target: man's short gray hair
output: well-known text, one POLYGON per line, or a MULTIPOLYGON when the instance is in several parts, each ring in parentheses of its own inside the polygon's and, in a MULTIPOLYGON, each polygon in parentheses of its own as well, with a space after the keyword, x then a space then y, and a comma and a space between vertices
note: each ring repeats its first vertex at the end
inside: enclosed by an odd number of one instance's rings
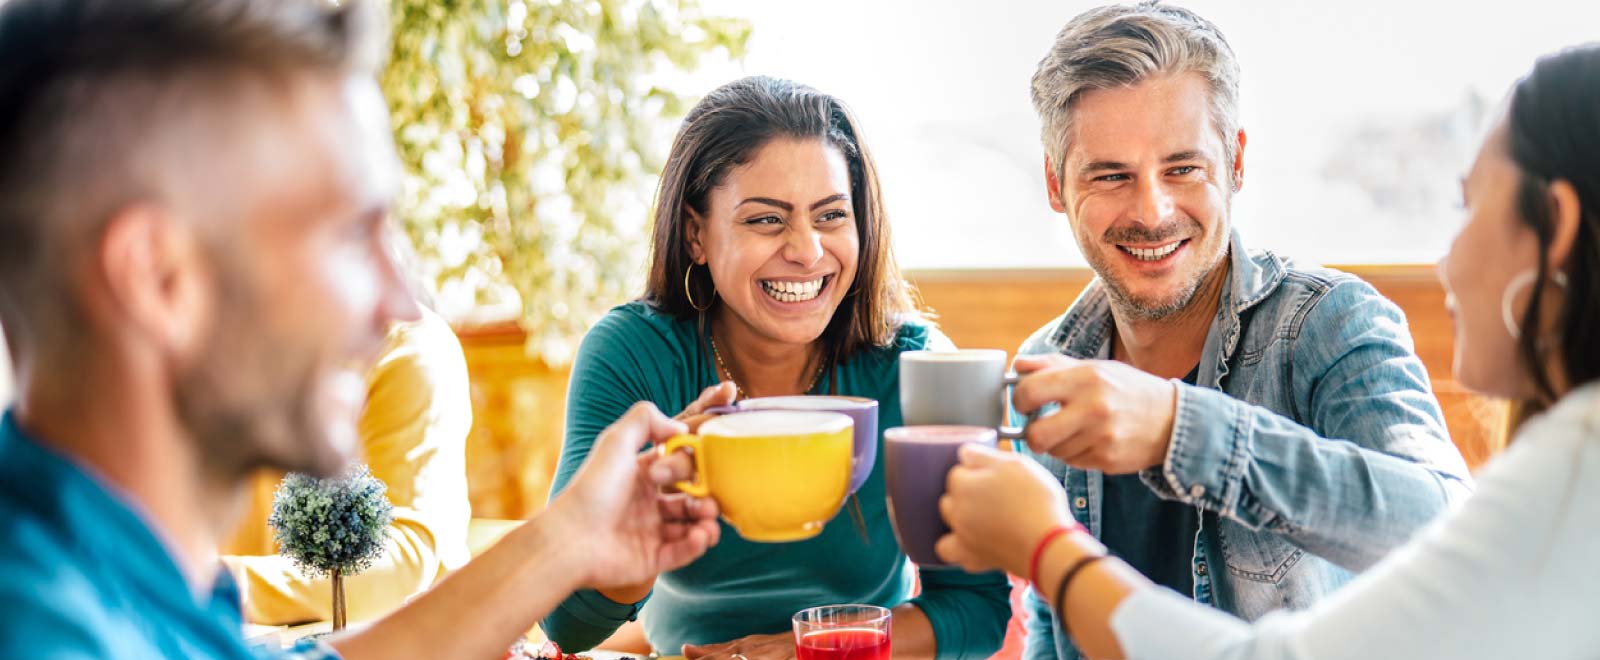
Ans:
POLYGON ((368 0, 347 0, 337 6, 321 0, 7 0, 0 3, 0 145, 5 145, 0 161, 0 311, 14 354, 43 340, 71 341, 77 313, 66 282, 69 267, 118 208, 140 201, 156 202, 170 182, 191 187, 213 184, 196 175, 216 168, 214 159, 230 139, 207 132, 207 126, 249 131, 240 90, 252 81, 273 80, 304 73, 333 75, 375 75, 385 42, 378 8, 368 0), (172 158, 184 141, 203 151, 201 160, 172 158))
POLYGON ((1176 6, 1144 2, 1133 5, 1110 5, 1092 9, 1077 16, 1062 28, 1031 80, 1032 104, 1042 123, 1042 142, 1060 180, 1064 175, 1064 155, 1068 144, 1072 106, 1083 92, 1133 85, 1155 76, 1193 72, 1202 75, 1210 85, 1212 117, 1230 165, 1237 145, 1234 137, 1240 126, 1238 113, 1239 69, 1233 52, 1218 28, 1192 11, 1176 6))

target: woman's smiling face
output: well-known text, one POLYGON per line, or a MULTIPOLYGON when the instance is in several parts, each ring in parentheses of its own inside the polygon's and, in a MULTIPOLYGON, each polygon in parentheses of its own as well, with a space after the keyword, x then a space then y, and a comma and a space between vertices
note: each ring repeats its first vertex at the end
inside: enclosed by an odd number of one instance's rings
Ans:
POLYGON ((717 292, 729 312, 726 319, 764 338, 788 344, 810 344, 823 334, 856 277, 860 247, 847 160, 840 150, 820 140, 777 139, 758 148, 747 162, 729 171, 721 184, 707 195, 705 215, 693 214, 687 239, 694 262, 708 267, 717 292))

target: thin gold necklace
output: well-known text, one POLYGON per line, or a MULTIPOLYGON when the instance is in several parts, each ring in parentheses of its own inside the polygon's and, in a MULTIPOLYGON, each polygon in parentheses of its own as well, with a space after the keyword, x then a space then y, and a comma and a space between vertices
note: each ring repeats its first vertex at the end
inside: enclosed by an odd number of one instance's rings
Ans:
MULTIPOLYGON (((746 399, 743 389, 734 377, 731 371, 725 363, 716 345, 714 335, 708 337, 713 356, 720 371, 719 378, 724 376, 735 385, 736 392, 735 400, 746 399)), ((816 388, 824 369, 824 364, 820 364, 810 383, 802 393, 807 393, 816 388)))

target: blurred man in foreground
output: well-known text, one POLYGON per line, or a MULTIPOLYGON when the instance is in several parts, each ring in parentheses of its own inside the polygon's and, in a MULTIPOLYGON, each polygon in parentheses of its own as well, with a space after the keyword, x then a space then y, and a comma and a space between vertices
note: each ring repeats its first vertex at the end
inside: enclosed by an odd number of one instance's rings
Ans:
MULTIPOLYGON (((0 636, 17 657, 244 658, 237 589, 218 561, 217 547, 234 522, 248 473, 264 467, 328 475, 342 469, 355 449, 354 419, 363 395, 361 367, 375 355, 390 324, 419 316, 382 243, 386 209, 397 175, 383 104, 371 74, 380 49, 365 2, 350 0, 338 7, 298 0, 13 0, 0 6, 0 179, 0 315, 17 375, 17 403, 0 424, 0 564, 0 636)), ((500 657, 509 642, 576 588, 629 584, 690 561, 718 538, 713 503, 660 496, 656 485, 688 476, 687 464, 638 457, 640 447, 684 429, 644 405, 606 431, 573 486, 543 514, 394 615, 323 645, 304 643, 284 658, 500 657)))

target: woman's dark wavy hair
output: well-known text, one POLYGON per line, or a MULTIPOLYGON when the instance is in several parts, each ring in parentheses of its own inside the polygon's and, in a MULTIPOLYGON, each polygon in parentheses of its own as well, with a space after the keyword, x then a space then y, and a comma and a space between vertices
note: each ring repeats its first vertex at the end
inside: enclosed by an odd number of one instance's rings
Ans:
MULTIPOLYGON (((892 253, 890 232, 873 159, 862 141, 858 122, 842 101, 796 82, 754 75, 723 85, 706 96, 689 112, 674 141, 656 195, 649 272, 643 300, 676 318, 692 318, 701 315, 688 301, 684 277, 692 262, 686 238, 690 208, 703 217, 708 211, 709 193, 723 183, 729 171, 747 162, 759 148, 776 139, 819 140, 839 150, 847 162, 860 251, 855 281, 848 283, 850 293, 820 338, 829 364, 837 364, 865 349, 890 345, 906 315, 915 310, 911 288, 902 277, 892 253)), ((696 269, 689 281, 697 301, 716 300, 707 270, 696 269)))
POLYGON ((1600 42, 1566 50, 1543 58, 1513 88, 1507 118, 1510 157, 1522 172, 1516 199, 1520 220, 1536 233, 1540 255, 1533 292, 1543 292, 1553 273, 1545 255, 1554 237, 1555 219, 1549 188, 1553 181, 1567 181, 1578 193, 1580 216, 1576 239, 1565 270, 1567 284, 1556 315, 1554 339, 1542 339, 1538 326, 1546 304, 1552 303, 1543 295, 1531 295, 1522 317, 1518 353, 1536 387, 1536 399, 1522 404, 1519 418, 1546 407, 1557 398, 1555 380, 1546 365, 1548 350, 1558 350, 1567 383, 1573 387, 1600 380, 1600 42))

